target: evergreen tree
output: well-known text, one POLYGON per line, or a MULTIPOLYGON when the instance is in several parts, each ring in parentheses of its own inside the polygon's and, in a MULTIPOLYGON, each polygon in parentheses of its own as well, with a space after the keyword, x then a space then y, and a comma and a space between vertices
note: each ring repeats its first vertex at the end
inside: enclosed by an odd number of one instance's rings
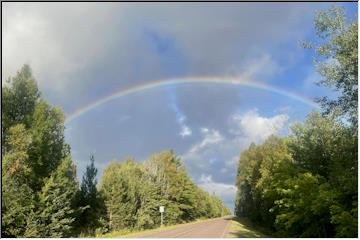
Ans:
POLYGON ((104 202, 100 193, 97 189, 97 181, 96 177, 97 173, 97 170, 94 163, 95 159, 92 153, 90 156, 90 164, 86 167, 86 171, 83 177, 79 192, 77 194, 77 208, 84 208, 81 214, 77 217, 75 225, 77 231, 85 234, 94 236, 96 229, 102 227, 101 218, 106 214, 104 213, 105 209, 104 202))
POLYGON ((72 220, 73 208, 72 204, 74 191, 77 187, 75 168, 71 161, 70 150, 64 139, 64 116, 59 108, 52 107, 46 101, 40 97, 36 82, 31 73, 30 67, 26 65, 2 87, 3 92, 2 99, 2 207, 2 236, 22 237, 69 236, 72 220))
POLYGON ((2 206, 1 210, 2 216, 2 220, 1 233, 3 237, 19 237, 24 236, 26 228, 27 217, 31 212, 34 206, 33 192, 28 183, 28 179, 31 173, 30 167, 29 166, 27 150, 31 142, 31 136, 25 129, 24 124, 19 124, 10 128, 8 134, 8 149, 11 150, 2 156, 2 206))
POLYGON ((41 236, 44 237, 67 237, 71 236, 72 224, 74 220, 73 214, 72 203, 78 188, 78 183, 76 179, 76 168, 70 157, 66 157, 46 181, 39 195, 39 202, 37 205, 38 209, 33 217, 37 224, 33 224, 33 226, 28 226, 26 236, 31 237, 41 236))

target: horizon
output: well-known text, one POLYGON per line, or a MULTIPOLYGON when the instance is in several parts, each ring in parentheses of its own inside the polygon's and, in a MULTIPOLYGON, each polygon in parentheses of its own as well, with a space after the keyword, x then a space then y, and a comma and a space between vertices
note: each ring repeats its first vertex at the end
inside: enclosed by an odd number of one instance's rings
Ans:
MULTIPOLYGON (((65 4, 61 3, 44 4, 38 3, 3 3, 3 47, 2 80, 12 76, 24 64, 29 64, 40 89, 47 101, 62 108, 71 121, 66 121, 65 138, 71 149, 72 157, 77 166, 77 174, 80 182, 89 160, 89 154, 95 151, 95 165, 98 169, 98 183, 104 169, 114 158, 121 162, 128 156, 134 157, 136 162, 143 161, 153 154, 171 149, 180 157, 190 176, 197 185, 211 193, 215 192, 233 212, 236 189, 234 184, 239 156, 251 143, 260 144, 272 134, 283 136, 289 132, 289 125, 297 121, 302 122, 315 107, 311 105, 315 98, 326 96, 338 96, 332 90, 315 85, 320 78, 313 65, 311 50, 300 48, 299 41, 315 41, 316 33, 312 23, 315 17, 315 10, 328 9, 333 3, 249 4, 210 4, 205 7, 200 4, 159 4, 157 9, 145 3, 140 4, 116 3, 97 5, 93 3, 80 4, 76 3, 65 4), (231 83, 231 79, 245 80, 243 84, 231 83), (219 80, 211 82, 212 77, 219 80), (186 82, 180 79, 191 79, 186 82)), ((337 3, 338 7, 343 5, 349 16, 357 17, 357 3, 337 3)))

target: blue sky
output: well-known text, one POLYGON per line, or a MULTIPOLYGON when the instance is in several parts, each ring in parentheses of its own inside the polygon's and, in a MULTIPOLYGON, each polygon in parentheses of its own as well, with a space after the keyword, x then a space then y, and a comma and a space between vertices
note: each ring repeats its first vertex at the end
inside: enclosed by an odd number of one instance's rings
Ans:
MULTIPOLYGON (((161 79, 195 76, 240 77, 289 91, 310 99, 326 95, 335 96, 333 92, 313 84, 319 77, 314 70, 311 51, 302 49, 297 42, 301 40, 316 41, 313 23, 316 10, 329 8, 332 4, 326 3, 137 3, 3 3, 3 78, 12 75, 25 63, 30 64, 43 94, 52 104, 61 106, 66 115, 121 89, 161 79)), ((172 149, 180 156, 192 179, 203 188, 220 196, 232 210, 236 191, 234 184, 239 155, 252 142, 261 143, 271 134, 286 134, 292 122, 303 120, 312 108, 308 105, 281 95, 249 87, 217 84, 185 84, 156 88, 128 95, 102 105, 86 113, 66 124, 66 139, 71 147, 73 159, 77 164, 80 179, 88 162, 90 152, 94 152, 100 178, 103 170, 112 159, 124 160, 126 156, 133 156, 138 161, 143 161, 153 154, 165 150, 172 149)), ((357 3, 340 3, 350 16, 357 17, 357 3)))

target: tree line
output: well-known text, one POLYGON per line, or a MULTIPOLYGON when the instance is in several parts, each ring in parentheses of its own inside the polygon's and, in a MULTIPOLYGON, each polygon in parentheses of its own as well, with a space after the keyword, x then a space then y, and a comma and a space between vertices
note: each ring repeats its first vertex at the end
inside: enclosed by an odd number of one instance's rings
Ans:
POLYGON ((172 151, 166 151, 152 156, 145 162, 137 163, 131 158, 126 159, 122 164, 114 161, 105 169, 99 185, 99 189, 104 197, 108 215, 109 228, 116 230, 122 229, 128 227, 138 229, 146 229, 155 226, 160 226, 159 206, 165 206, 164 222, 169 225, 178 223, 191 221, 200 218, 211 218, 223 216, 231 214, 229 210, 216 195, 211 195, 192 182, 180 160, 172 151))
POLYGON ((2 123, 1 127, 2 155, 2 218, 1 237, 56 237, 93 236, 97 233, 104 233, 115 230, 126 229, 145 229, 157 227, 160 223, 159 206, 165 206, 164 223, 171 224, 186 222, 201 218, 209 218, 229 215, 230 211, 217 196, 209 194, 192 182, 180 160, 172 151, 166 151, 152 156, 146 162, 138 163, 130 158, 121 163, 115 161, 107 166, 98 185, 96 180, 97 172, 92 154, 80 185, 77 178, 76 167, 71 156, 70 146, 65 142, 64 131, 64 116, 60 108, 51 106, 41 95, 29 66, 25 64, 16 75, 8 79, 8 83, 2 86, 2 123))
POLYGON ((335 6, 327 11, 319 12, 315 21, 317 35, 320 39, 316 47, 309 43, 305 46, 315 49, 316 58, 315 62, 317 70, 323 77, 319 84, 329 86, 338 91, 338 97, 334 99, 324 98, 318 99, 322 106, 323 111, 310 113, 303 124, 297 123, 292 125, 289 136, 281 137, 271 136, 261 145, 253 144, 241 154, 238 164, 236 183, 238 189, 235 206, 235 214, 240 217, 247 217, 258 224, 268 228, 274 232, 275 236, 286 237, 357 237, 358 233, 358 112, 358 26, 356 20, 347 20, 344 10, 335 6))

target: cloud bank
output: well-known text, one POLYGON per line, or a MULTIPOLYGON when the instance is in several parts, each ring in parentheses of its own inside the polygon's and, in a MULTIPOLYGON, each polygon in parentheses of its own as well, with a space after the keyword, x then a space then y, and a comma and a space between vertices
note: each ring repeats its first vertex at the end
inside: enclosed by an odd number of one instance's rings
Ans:
POLYGON ((201 128, 200 130, 203 136, 202 140, 196 143, 185 153, 181 156, 193 176, 197 173, 202 172, 197 179, 198 184, 210 192, 218 192, 225 202, 230 203, 235 199, 235 192, 233 182, 235 178, 238 160, 241 152, 247 148, 252 143, 260 144, 268 137, 273 134, 278 134, 285 129, 289 119, 289 115, 281 114, 268 117, 260 116, 255 108, 243 114, 235 114, 230 117, 229 122, 229 134, 221 133, 217 130, 213 129, 201 128))

